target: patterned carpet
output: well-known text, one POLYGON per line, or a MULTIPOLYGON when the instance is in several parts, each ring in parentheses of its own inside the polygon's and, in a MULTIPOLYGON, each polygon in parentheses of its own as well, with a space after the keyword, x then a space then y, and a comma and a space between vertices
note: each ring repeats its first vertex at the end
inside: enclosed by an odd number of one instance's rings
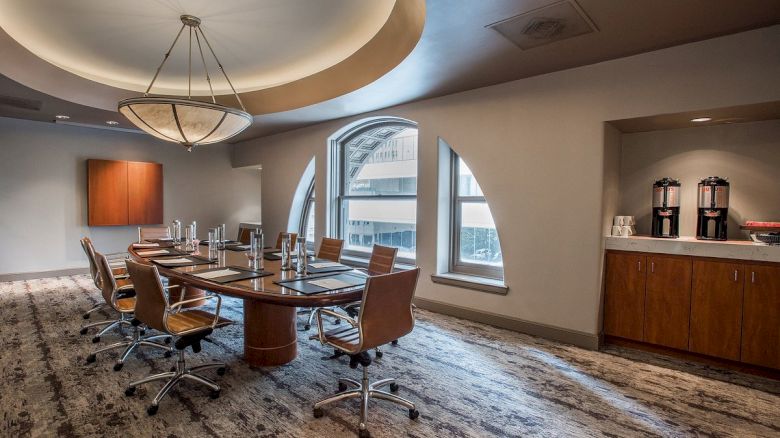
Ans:
MULTIPOLYGON (((417 403, 422 416, 416 421, 409 420, 404 408, 378 401, 371 401, 369 427, 373 436, 445 437, 528 436, 780 436, 780 383, 655 357, 644 357, 642 363, 631 358, 633 354, 619 349, 595 352, 420 310, 416 329, 396 347, 387 347, 385 356, 370 367, 372 378, 397 377, 401 386, 398 394, 417 403)), ((242 328, 239 324, 217 332, 199 355, 188 355, 191 364, 214 360, 226 360, 231 368, 224 377, 214 377, 223 387, 220 399, 210 400, 205 389, 186 385, 173 390, 155 417, 148 417, 144 411, 160 384, 149 384, 131 399, 123 395, 124 384, 148 374, 167 370, 174 361, 148 350, 129 360, 121 372, 111 370, 117 352, 101 356, 95 364, 85 365, 85 358, 94 347, 88 336, 79 335, 80 313, 97 302, 99 295, 86 275, 0 284, 0 409, 2 413, 0 436, 99 436, 112 435, 170 437, 233 436, 326 437, 356 435, 358 406, 355 400, 326 408, 324 418, 312 418, 311 403, 335 390, 337 376, 359 377, 359 370, 351 370, 344 360, 322 360, 330 351, 301 335, 298 359, 284 367, 252 370, 241 361, 242 328)), ((241 321, 241 301, 225 299, 224 316, 241 321)))

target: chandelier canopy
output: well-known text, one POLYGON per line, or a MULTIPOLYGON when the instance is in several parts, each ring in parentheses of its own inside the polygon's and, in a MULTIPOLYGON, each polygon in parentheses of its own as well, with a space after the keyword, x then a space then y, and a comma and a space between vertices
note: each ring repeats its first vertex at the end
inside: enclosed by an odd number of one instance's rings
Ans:
POLYGON ((216 143, 230 138, 238 134, 251 125, 252 117, 247 111, 201 28, 199 18, 188 15, 181 15, 182 26, 149 85, 143 97, 124 99, 118 103, 118 110, 132 123, 144 131, 160 139, 181 144, 189 151, 195 145, 216 143), (149 96, 150 91, 175 45, 186 27, 190 30, 190 48, 188 94, 187 98, 155 96, 149 96), (236 109, 217 104, 200 42, 202 38, 225 78, 242 109, 236 109), (191 92, 192 72, 192 44, 193 32, 211 94, 211 102, 192 100, 191 92))

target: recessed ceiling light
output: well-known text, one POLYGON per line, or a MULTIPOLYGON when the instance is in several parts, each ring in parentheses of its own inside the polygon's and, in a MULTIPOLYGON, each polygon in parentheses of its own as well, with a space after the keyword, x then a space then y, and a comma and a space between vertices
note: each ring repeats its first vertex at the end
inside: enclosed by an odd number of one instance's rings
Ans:
POLYGON ((70 118, 69 116, 65 115, 56 115, 55 118, 61 120, 66 120, 70 118))
POLYGON ((120 124, 119 123, 119 122, 111 120, 107 121, 106 120, 106 124, 113 126, 120 124))
POLYGON ((698 123, 711 121, 713 119, 710 117, 701 117, 699 118, 695 118, 691 119, 691 123, 692 122, 698 123))

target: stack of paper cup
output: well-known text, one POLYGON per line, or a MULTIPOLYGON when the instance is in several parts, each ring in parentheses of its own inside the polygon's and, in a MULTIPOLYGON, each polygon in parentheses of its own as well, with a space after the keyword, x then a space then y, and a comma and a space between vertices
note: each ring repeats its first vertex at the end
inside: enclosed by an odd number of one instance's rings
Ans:
POLYGON ((614 236, 620 236, 627 237, 636 234, 635 221, 635 216, 615 216, 613 220, 612 233, 610 233, 614 236))

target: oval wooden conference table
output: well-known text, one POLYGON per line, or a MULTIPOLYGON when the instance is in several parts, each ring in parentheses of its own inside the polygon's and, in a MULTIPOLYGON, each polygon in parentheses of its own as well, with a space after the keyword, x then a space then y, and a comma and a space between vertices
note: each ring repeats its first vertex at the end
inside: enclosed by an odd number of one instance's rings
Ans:
MULTIPOLYGON (((358 287, 346 290, 325 292, 309 295, 275 284, 274 281, 295 278, 295 271, 281 271, 281 261, 264 260, 264 270, 273 275, 221 284, 217 282, 199 278, 186 274, 192 271, 211 268, 235 266, 240 267, 249 267, 246 252, 223 250, 218 252, 217 262, 205 265, 168 268, 156 264, 161 275, 168 277, 172 284, 182 284, 188 286, 185 298, 196 297, 205 290, 219 294, 243 299, 244 313, 244 360, 254 366, 273 366, 285 364, 295 359, 297 350, 296 307, 327 307, 361 300, 363 287, 358 287)), ((148 258, 138 255, 137 251, 146 251, 154 248, 135 248, 131 244, 127 251, 133 259, 141 263, 153 264, 148 258)), ((200 245, 192 255, 208 256, 208 248, 200 245)))

